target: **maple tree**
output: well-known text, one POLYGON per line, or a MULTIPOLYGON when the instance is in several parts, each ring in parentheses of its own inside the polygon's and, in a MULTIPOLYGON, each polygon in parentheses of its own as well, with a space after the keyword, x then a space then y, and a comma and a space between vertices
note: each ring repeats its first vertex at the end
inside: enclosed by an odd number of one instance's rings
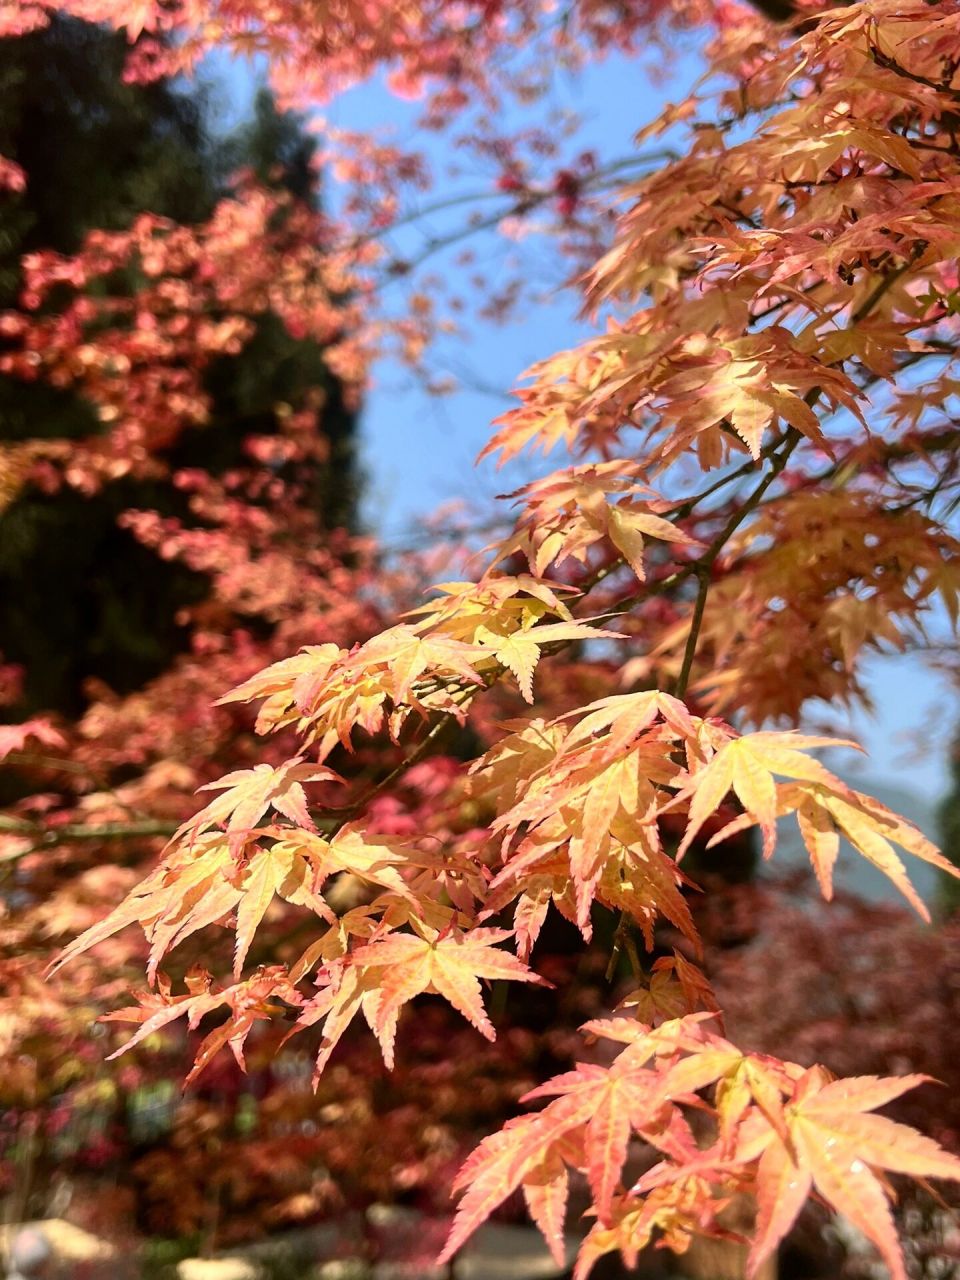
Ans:
MULTIPOLYGON (((87 953, 138 923, 147 941, 149 989, 110 1019, 135 1024, 130 1049, 161 1028, 217 1017, 199 1045, 191 1080, 228 1048, 240 1065, 263 1023, 314 1038, 318 1079, 360 1013, 391 1063, 406 1004, 437 994, 487 1038, 495 1034, 481 981, 539 984, 536 946, 552 906, 588 939, 601 920, 616 921, 612 947, 637 970, 622 1010, 583 1027, 607 1052, 535 1087, 528 1101, 550 1100, 484 1139, 458 1175, 459 1206, 444 1259, 517 1189, 559 1259, 572 1171, 585 1176, 596 1220, 579 1249, 577 1276, 615 1249, 630 1263, 651 1240, 682 1252, 693 1236, 729 1237, 724 1212, 743 1193, 756 1198, 750 1270, 774 1253, 811 1195, 843 1215, 875 1245, 896 1280, 905 1277, 888 1175, 960 1179, 960 1159, 928 1137, 876 1112, 928 1078, 919 1072, 834 1078, 826 1068, 740 1047, 726 1036, 700 955, 685 854, 758 828, 765 859, 775 855, 781 818, 795 821, 825 899, 845 841, 925 915, 900 853, 956 875, 956 868, 913 825, 839 779, 814 752, 853 745, 808 723, 812 705, 863 702, 866 658, 924 643, 940 611, 955 624, 960 576, 950 514, 957 487, 955 397, 960 6, 879 0, 838 10, 809 5, 779 26, 744 9, 664 14, 665 19, 715 20, 708 80, 639 135, 679 141, 675 156, 618 189, 619 220, 583 281, 586 306, 607 331, 534 366, 485 450, 503 460, 564 446, 573 463, 510 494, 519 510, 478 577, 441 583, 417 606, 412 572, 393 585, 365 566, 371 597, 318 626, 298 613, 298 575, 273 595, 290 509, 259 526, 204 480, 196 509, 222 514, 232 540, 135 514, 137 535, 215 574, 222 605, 281 617, 266 646, 219 646, 238 683, 209 715, 204 787, 218 794, 190 817, 159 761, 136 803, 179 819, 158 865, 63 951, 53 967, 91 964, 87 953), (458 724, 477 734, 473 759, 449 762, 434 795, 414 819, 392 800, 458 724), (232 978, 190 963, 201 930, 234 933, 232 978), (213 776, 247 702, 264 745, 213 776), (687 945, 643 969, 666 923, 687 945), (639 1179, 625 1172, 637 1141, 656 1154, 639 1179), (261 930, 279 919, 302 921, 267 948, 261 930), (389 766, 367 771, 370 752, 388 752, 389 766), (596 674, 576 691, 577 663, 596 674)), ((22 461, 58 483, 95 487, 119 465, 135 474, 203 412, 202 386, 182 366, 181 339, 195 362, 244 335, 244 315, 267 305, 325 345, 338 375, 361 383, 369 354, 388 332, 402 335, 415 362, 427 335, 360 307, 344 316, 343 295, 370 298, 377 241, 300 212, 275 235, 280 198, 251 183, 196 230, 142 218, 128 235, 92 237, 80 257, 39 260, 27 284, 41 305, 52 286, 84 284, 140 257, 148 278, 145 376, 113 377, 113 343, 131 299, 106 296, 97 330, 74 359, 83 302, 12 329, 11 373, 42 347, 55 373, 80 383, 110 432, 66 451, 35 444, 22 461), (216 323, 180 304, 180 280, 224 314, 216 323)), ((148 34, 134 45, 131 75, 186 68, 212 43, 270 50, 280 91, 327 95, 386 66, 398 91, 424 90, 427 119, 503 94, 495 53, 542 33, 561 60, 637 45, 651 9, 576 3, 559 29, 534 5, 334 5, 320 17, 248 4, 90 5, 58 6, 148 34), (156 47, 148 33, 170 29, 179 39, 156 47)), ((10 818, 17 859, 58 833, 42 816, 10 818)), ((366 181, 377 163, 387 223, 404 157, 361 154, 366 181)), ((330 594, 338 566, 318 547, 303 573, 316 597, 330 594)), ((569 221, 587 184, 570 176, 548 192, 569 221)), ((138 709, 127 705, 91 737, 128 736, 138 709)), ((54 731, 42 720, 7 730, 11 747, 54 731)), ((44 21, 50 5, 19 7, 15 28, 44 21)), ((196 700, 212 673, 176 669, 196 700)), ((86 815, 61 826, 61 839, 82 838, 86 815)), ((509 168, 499 190, 523 193, 525 180, 509 168)), ((375 201, 356 199, 357 225, 375 201)))

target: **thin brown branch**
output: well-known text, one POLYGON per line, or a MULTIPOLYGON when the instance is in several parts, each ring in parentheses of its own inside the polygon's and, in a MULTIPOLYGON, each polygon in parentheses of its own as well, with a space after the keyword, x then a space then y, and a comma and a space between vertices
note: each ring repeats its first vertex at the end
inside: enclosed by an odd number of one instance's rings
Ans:
POLYGON ((698 582, 698 589, 680 670, 674 689, 674 695, 681 700, 685 697, 694 660, 710 585, 711 569, 710 564, 698 564, 696 571, 698 582))
POLYGON ((170 837, 178 828, 179 824, 160 820, 147 820, 140 822, 110 822, 98 824, 72 823, 52 827, 36 821, 14 818, 0 814, 0 831, 29 838, 31 843, 27 848, 12 850, 0 856, 0 862, 12 862, 44 848, 49 849, 60 844, 101 840, 116 840, 165 836, 170 837))
POLYGON ((39 753, 11 750, 0 761, 4 765, 21 765, 29 767, 43 768, 68 772, 85 775, 90 775, 93 771, 86 765, 52 756, 39 753))
MULTIPOLYGON (((791 427, 785 433, 781 449, 774 457, 770 469, 748 499, 731 516, 700 558, 695 563, 693 569, 698 578, 699 586, 681 667, 675 689, 675 696, 682 699, 686 692, 694 660, 714 563, 735 531, 757 507, 765 494, 783 470, 790 456, 803 438, 800 432, 791 427)), ((814 403, 820 394, 818 389, 807 397, 808 403, 814 403)))
MULTIPOLYGON (((487 216, 468 221, 463 225, 444 233, 428 236, 420 250, 410 259, 397 257, 386 263, 385 274, 392 279, 404 278, 419 268, 435 254, 456 245, 478 233, 495 228, 508 217, 522 216, 556 199, 556 191, 551 186, 524 191, 487 216)), ((606 182, 627 168, 638 168, 642 174, 652 165, 678 159, 676 153, 665 149, 643 155, 628 157, 598 170, 583 179, 579 187, 583 193, 597 193, 603 191, 606 182)), ((470 197, 455 197, 423 210, 405 215, 387 227, 357 238, 354 247, 368 240, 381 238, 401 226, 414 224, 431 213, 470 202, 470 197)), ((485 199, 498 197, 503 200, 503 193, 494 192, 485 195, 485 199)))
MULTIPOLYGON (((379 781, 372 786, 352 804, 344 809, 335 811, 335 826, 326 834, 333 834, 354 817, 358 817, 375 797, 386 790, 415 764, 425 757, 450 728, 453 721, 450 713, 443 713, 415 747, 409 755, 405 757, 379 781)), ((333 816, 328 810, 326 816, 333 816)))

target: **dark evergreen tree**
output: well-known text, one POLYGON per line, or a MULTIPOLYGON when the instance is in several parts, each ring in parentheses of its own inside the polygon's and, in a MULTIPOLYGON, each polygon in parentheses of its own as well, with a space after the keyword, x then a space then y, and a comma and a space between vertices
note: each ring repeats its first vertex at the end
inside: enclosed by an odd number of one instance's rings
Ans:
MULTIPOLYGON (((951 781, 950 790, 941 802, 938 812, 939 840, 943 853, 954 863, 960 867, 960 733, 953 741, 949 761, 951 781)), ((938 882, 937 905, 939 914, 945 917, 952 916, 960 907, 960 881, 941 871, 938 882)))
MULTIPOLYGON (((253 117, 229 137, 216 136, 206 127, 211 114, 204 90, 161 82, 146 86, 123 83, 123 38, 98 27, 58 17, 44 30, 0 43, 0 153, 18 163, 27 175, 26 192, 0 198, 0 309, 17 307, 22 254, 41 249, 75 253, 91 229, 121 230, 144 210, 193 224, 207 217, 235 168, 251 167, 262 181, 282 185, 301 201, 317 199, 312 143, 297 118, 277 112, 268 93, 258 94, 253 117)), ((175 618, 183 606, 202 598, 208 586, 203 576, 159 558, 116 523, 119 513, 131 507, 155 509, 165 515, 186 516, 182 497, 167 484, 124 481, 108 485, 92 498, 65 491, 49 497, 26 489, 0 516, 0 655, 25 667, 24 703, 7 711, 16 718, 43 709, 75 714, 83 708, 85 682, 95 676, 123 695, 161 672, 187 639, 175 618)), ((310 389, 321 388, 325 397, 323 428, 329 437, 329 462, 316 470, 310 498, 326 527, 353 526, 355 519, 354 415, 348 410, 315 342, 292 338, 270 313, 259 318, 253 335, 240 354, 215 360, 205 375, 213 409, 204 430, 185 432, 169 459, 174 466, 200 465, 216 473, 238 464, 245 435, 276 430, 274 407, 280 400, 296 406, 310 389)), ((0 443, 35 438, 76 438, 95 434, 99 425, 89 405, 73 392, 7 378, 0 380, 0 443)))
MULTIPOLYGON (((324 365, 322 350, 313 341, 293 339, 274 316, 267 315, 257 324, 257 332, 240 358, 223 358, 212 366, 206 381, 214 402, 214 424, 234 438, 247 432, 268 433, 274 428, 273 406, 279 402, 298 404, 307 388, 320 387, 324 392, 323 428, 330 451, 327 465, 315 468, 309 498, 325 528, 356 528, 360 484, 355 449, 355 417, 344 405, 340 385, 324 365)), ((271 94, 263 89, 256 95, 252 117, 223 142, 219 155, 220 165, 225 172, 243 168, 251 169, 261 184, 283 188, 299 200, 317 209, 319 197, 314 140, 305 132, 302 120, 295 114, 278 112, 271 94)), ((183 441, 186 450, 204 450, 210 447, 211 432, 208 427, 201 438, 183 441)))

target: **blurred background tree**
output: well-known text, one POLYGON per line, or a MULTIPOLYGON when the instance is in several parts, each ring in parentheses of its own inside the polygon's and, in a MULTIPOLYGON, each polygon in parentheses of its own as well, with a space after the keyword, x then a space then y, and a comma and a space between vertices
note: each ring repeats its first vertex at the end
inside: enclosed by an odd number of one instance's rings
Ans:
MULTIPOLYGON (((217 130, 215 89, 160 80, 146 86, 124 82, 125 39, 118 33, 57 16, 47 28, 0 42, 1 153, 18 163, 26 175, 25 190, 0 196, 0 307, 16 312, 21 305, 21 259, 40 250, 74 254, 92 229, 123 230, 146 210, 188 226, 207 219, 236 169, 250 169, 262 183, 285 191, 315 209, 319 191, 313 144, 298 117, 277 113, 269 92, 259 92, 252 116, 230 131, 217 130)), ((119 514, 134 507, 184 519, 186 500, 169 482, 121 479, 89 494, 63 488, 52 496, 27 487, 0 514, 0 654, 24 669, 21 697, 8 713, 13 720, 41 709, 76 715, 88 701, 84 686, 92 676, 123 695, 159 674, 190 639, 177 614, 209 591, 206 578, 175 561, 164 560, 117 523, 119 514)), ((356 527, 358 486, 354 449, 355 419, 316 342, 293 336, 270 312, 256 317, 253 336, 238 353, 215 359, 204 373, 212 408, 203 429, 183 435, 165 460, 170 471, 195 466, 219 476, 242 461, 246 436, 276 432, 278 404, 293 411, 321 399, 327 461, 316 466, 304 498, 326 528, 356 527)), ((88 437, 100 429, 93 408, 81 395, 43 380, 0 379, 0 442, 88 437)))
MULTIPOLYGON (((212 748, 238 763, 250 745, 250 725, 210 707, 218 692, 273 653, 270 638, 284 624, 299 627, 295 643, 325 639, 337 625, 322 614, 344 589, 342 559, 358 565, 355 412, 314 335, 296 332, 268 307, 251 311, 240 349, 218 353, 201 369, 207 414, 156 455, 153 475, 126 474, 93 487, 6 475, 4 450, 39 441, 81 443, 107 430, 83 385, 58 385, 50 377, 0 377, 0 724, 43 712, 77 733, 61 769, 51 757, 40 773, 11 754, 0 772, 0 801, 30 806, 37 788, 68 806, 114 805, 102 817, 134 819, 151 801, 117 797, 159 768, 158 834, 192 804, 195 757, 212 748), (125 519, 134 510, 177 529, 225 540, 205 571, 136 533, 125 519), (238 544, 268 559, 281 543, 283 560, 261 592, 221 582, 238 544), (251 441, 277 440, 297 416, 309 445, 295 462, 251 453, 251 441)), ((112 1224, 191 1236, 236 1230, 232 1217, 250 1216, 253 1234, 262 1228, 258 1212, 299 1217, 331 1198, 320 1169, 343 1136, 332 1129, 289 1147, 310 1094, 309 1075, 256 1070, 251 1081, 228 1069, 201 1095, 182 1101, 170 1044, 127 1072, 104 1078, 102 1045, 82 1044, 101 1006, 96 977, 73 989, 61 1005, 39 979, 37 958, 75 912, 96 911, 110 881, 156 853, 157 840, 134 836, 124 842, 76 844, 53 857, 24 848, 0 862, 0 1056, 16 1064, 0 1086, 0 1186, 6 1217, 43 1216, 57 1185, 98 1185, 88 1204, 112 1224), (185 1163, 184 1135, 196 1146, 185 1163)), ((15 346, 17 322, 64 314, 86 295, 96 309, 106 296, 134 298, 144 279, 136 256, 106 277, 54 288, 40 304, 25 295, 25 269, 34 254, 81 255, 90 233, 127 231, 143 214, 158 215, 177 227, 200 227, 245 183, 279 195, 272 231, 320 211, 315 145, 298 116, 278 112, 268 91, 258 93, 247 116, 228 129, 221 122, 216 84, 124 81, 125 37, 78 20, 56 16, 42 29, 0 41, 0 153, 23 169, 24 188, 0 192, 0 353, 15 346)), ((114 979, 138 947, 127 940, 111 962, 114 979)), ((346 629, 363 628, 356 606, 346 629)))

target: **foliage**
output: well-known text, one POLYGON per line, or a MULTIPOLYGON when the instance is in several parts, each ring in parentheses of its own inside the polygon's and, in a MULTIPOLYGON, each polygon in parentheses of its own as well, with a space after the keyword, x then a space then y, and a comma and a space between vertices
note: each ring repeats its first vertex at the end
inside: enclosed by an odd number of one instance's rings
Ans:
MULTIPOLYGON (((169 1027, 203 1028, 190 1080, 281 1031, 310 1037, 320 1088, 357 1014, 371 1027, 390 1066, 410 1001, 437 994, 489 1040, 496 1034, 482 982, 543 985, 532 956, 552 906, 588 940, 604 921, 638 973, 623 1012, 589 1019, 583 1031, 604 1049, 532 1089, 529 1109, 483 1140, 455 1179, 462 1196, 444 1258, 517 1189, 558 1258, 572 1172, 585 1177, 595 1221, 579 1250, 577 1276, 615 1249, 630 1263, 651 1240, 682 1253, 693 1237, 730 1238, 724 1210, 743 1194, 756 1200, 749 1268, 755 1274, 814 1196, 871 1240, 896 1280, 907 1275, 892 1215, 892 1176, 960 1179, 960 1159, 922 1133, 876 1112, 929 1079, 911 1064, 836 1079, 826 1067, 740 1047, 723 1032, 681 863, 695 839, 713 846, 756 827, 771 858, 782 818, 795 819, 825 899, 845 840, 925 915, 898 850, 954 875, 957 869, 907 822, 838 778, 813 752, 851 744, 808 727, 813 705, 861 702, 866 658, 926 643, 931 620, 957 618, 955 373, 960 7, 879 0, 842 9, 808 7, 779 27, 743 10, 715 9, 710 80, 641 134, 677 142, 677 153, 618 191, 621 217, 584 283, 586 305, 607 330, 535 366, 486 448, 503 459, 563 445, 574 463, 515 492, 519 512, 476 579, 443 581, 412 609, 417 565, 392 579, 354 547, 341 561, 306 533, 288 554, 293 502, 252 478, 238 510, 225 482, 184 480, 199 512, 216 511, 223 529, 189 529, 149 514, 130 517, 139 537, 209 573, 227 611, 270 619, 269 641, 228 641, 222 621, 202 655, 172 668, 176 712, 158 723, 157 700, 88 713, 75 749, 94 739, 97 765, 128 758, 136 722, 141 770, 132 786, 11 816, 12 859, 96 836, 96 806, 127 835, 116 803, 172 819, 161 862, 65 948, 53 967, 89 983, 92 947, 109 957, 137 923, 147 942, 148 989, 110 1018, 137 1028, 116 1057, 169 1027), (217 795, 192 816, 172 766, 217 795), (679 932, 686 948, 641 966, 665 925, 679 932), (632 1142, 656 1153, 639 1178, 625 1172, 632 1142), (209 710, 203 701, 232 666, 236 687, 209 710), (195 733, 185 756, 179 712, 191 699, 195 733), (412 778, 423 803, 403 800, 412 778)), ((104 290, 95 334, 71 306, 16 328, 13 355, 83 387, 108 435, 29 455, 61 484, 96 487, 115 464, 136 475, 205 408, 196 369, 246 335, 244 317, 267 307, 321 344, 338 375, 361 382, 366 360, 390 331, 406 340, 414 364, 431 329, 388 324, 370 295, 383 250, 362 223, 370 199, 345 206, 360 230, 324 221, 251 182, 196 229, 145 217, 121 235, 95 234, 75 258, 41 255, 28 285, 41 304, 53 286, 87 284, 138 263, 144 277, 134 298, 104 290), (126 323, 140 301, 151 321, 142 337, 126 323)), ((95 7, 133 35, 173 27, 168 47, 134 46, 131 75, 189 65, 215 38, 236 49, 267 46, 280 88, 324 95, 386 67, 400 92, 424 89, 427 119, 503 93, 499 54, 544 36, 561 60, 638 42, 650 8, 579 3, 551 30, 539 5, 334 5, 327 11, 196 4, 95 7)), ((364 147, 355 163, 386 182, 379 217, 391 224, 399 160, 364 147)), ((51 934, 77 927, 75 897, 58 918, 56 894, 37 907, 51 934)), ((576 214, 580 185, 551 186, 561 220, 576 214)), ((32 5, 19 21, 43 22, 49 6, 32 5)))
MULTIPOLYGON (((254 449, 305 488, 297 504, 314 508, 327 528, 354 525, 356 490, 352 453, 353 413, 313 338, 317 327, 294 322, 289 301, 246 295, 225 303, 210 287, 191 296, 184 254, 240 255, 246 234, 259 234, 271 218, 276 254, 288 251, 295 236, 312 234, 318 218, 310 143, 296 118, 280 116, 262 93, 251 126, 223 139, 208 136, 204 98, 167 84, 130 85, 123 82, 124 43, 117 35, 60 18, 48 28, 0 46, 7 108, 1 145, 30 179, 24 191, 3 201, 4 285, 0 524, 0 588, 9 602, 0 625, 0 650, 25 669, 18 709, 76 713, 87 701, 83 682, 94 676, 125 694, 161 672, 189 638, 182 613, 207 595, 204 565, 188 566, 138 539, 129 512, 145 508, 189 527, 218 520, 214 510, 190 511, 190 471, 218 478, 232 471, 235 498, 254 449), (230 177, 249 167, 263 175, 261 184, 230 177), (149 243, 154 258, 147 266, 140 254, 149 243)), ((195 262, 198 275, 215 264, 195 262)))
MULTIPOLYGON (((0 710, 0 795, 8 811, 2 830, 2 1037, 4 1057, 16 1061, 3 1089, 0 1180, 16 1212, 42 1212, 36 1193, 120 1164, 130 1185, 145 1186, 132 1172, 146 1154, 174 1144, 181 1127, 172 1106, 160 1127, 140 1123, 176 1070, 168 1055, 154 1056, 123 1077, 103 1080, 100 1046, 89 1043, 89 1024, 135 974, 136 948, 120 947, 106 973, 92 972, 54 994, 39 983, 39 958, 56 937, 88 922, 155 852, 156 835, 189 809, 199 752, 224 750, 224 767, 245 761, 234 719, 204 711, 224 686, 279 653, 273 639, 309 600, 312 615, 293 643, 330 635, 322 616, 348 580, 358 588, 373 568, 368 545, 338 529, 355 522, 354 413, 316 338, 287 311, 291 333, 268 297, 242 298, 224 315, 212 293, 191 298, 176 274, 188 245, 223 252, 223 235, 243 232, 240 203, 249 198, 254 230, 269 222, 278 247, 319 223, 311 144, 296 117, 279 115, 264 92, 249 123, 223 139, 208 135, 205 94, 163 82, 142 86, 123 81, 125 41, 101 28, 59 18, 48 28, 0 45, 5 104, 3 145, 26 176, 23 188, 3 197, 4 290, 0 531, 0 580, 5 606, 0 624, 0 710), (40 814, 84 837, 53 850, 50 839, 18 836, 40 814), (156 234, 154 266, 167 276, 146 277, 131 226, 156 234), (171 398, 171 378, 195 388, 194 412, 171 398), (149 278, 166 302, 151 313, 143 286, 149 278), (166 796, 158 808, 149 794, 151 775, 166 796), (233 349, 225 351, 219 325, 234 329, 233 349), (177 237, 179 264, 167 254, 166 236, 177 237)), ((205 1127, 231 1132, 231 1107, 205 1106, 205 1127)), ((158 1189, 147 1185, 135 1208, 143 1225, 157 1206, 158 1189)))
MULTIPOLYGON (((809 883, 791 883, 735 887, 713 894, 700 917, 707 949, 707 962, 730 1034, 764 1052, 779 1053, 801 1062, 826 1061, 834 1072, 844 1075, 896 1075, 917 1071, 939 1083, 904 1095, 893 1105, 893 1118, 929 1133, 954 1153, 958 1150, 960 1082, 957 1075, 957 922, 936 930, 920 927, 910 913, 894 904, 869 904, 840 892, 829 914, 818 911, 809 883)), ((951 1214, 923 1187, 902 1182, 895 1216, 904 1233, 910 1274, 932 1278, 955 1265, 958 1242, 951 1214)), ((797 1244, 807 1250, 800 1270, 817 1268, 823 1215, 813 1208, 797 1244)), ((872 1258, 854 1255, 833 1261, 833 1274, 873 1275, 877 1270, 872 1258)), ((947 1202, 955 1206, 956 1190, 952 1188, 947 1202)))

